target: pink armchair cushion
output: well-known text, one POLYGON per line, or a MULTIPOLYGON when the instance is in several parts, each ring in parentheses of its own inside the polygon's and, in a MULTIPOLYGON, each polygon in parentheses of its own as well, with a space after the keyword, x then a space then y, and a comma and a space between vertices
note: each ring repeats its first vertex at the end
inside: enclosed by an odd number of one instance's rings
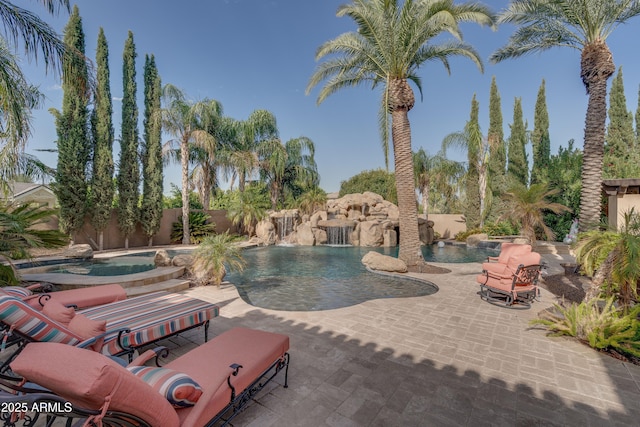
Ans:
POLYGON ((67 327, 75 316, 75 310, 70 307, 66 307, 57 301, 53 300, 48 300, 50 301, 46 301, 44 306, 42 309, 42 313, 53 320, 67 327))
POLYGON ((143 380, 157 392, 168 400, 171 405, 176 408, 180 408, 194 406, 202 394, 202 389, 195 381, 185 374, 171 369, 141 366, 131 366, 126 368, 127 370, 143 380))
POLYGON ((110 395, 109 409, 139 416, 153 426, 166 427, 177 427, 179 423, 177 414, 168 402, 143 381, 112 360, 96 352, 59 343, 29 343, 10 365, 12 370, 28 380, 46 388, 76 405, 93 410, 101 409, 105 404, 106 398, 110 395))
MULTIPOLYGON (((79 313, 73 317, 68 326, 69 330, 84 339, 92 338, 105 333, 106 331, 106 320, 93 320, 79 313)), ((103 337, 90 347, 96 351, 101 351, 104 341, 103 337)))
POLYGON ((501 247, 501 251, 498 257, 498 263, 506 265, 510 257, 524 255, 530 253, 532 249, 531 245, 525 244, 503 243, 501 247))

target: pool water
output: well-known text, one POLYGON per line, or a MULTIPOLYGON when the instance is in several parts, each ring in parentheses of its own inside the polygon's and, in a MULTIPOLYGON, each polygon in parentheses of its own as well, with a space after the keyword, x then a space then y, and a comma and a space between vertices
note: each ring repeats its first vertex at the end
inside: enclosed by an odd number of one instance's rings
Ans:
MULTIPOLYGON (((133 274, 148 271, 155 269, 154 258, 157 251, 148 251, 138 253, 130 254, 108 258, 94 258, 90 260, 75 262, 68 262, 33 268, 39 273, 55 273, 72 274, 92 276, 115 276, 133 274)), ((179 250, 168 250, 169 256, 173 257, 178 254, 188 253, 191 251, 179 250)))
POLYGON ((243 273, 233 272, 229 273, 226 279, 235 285, 242 299, 251 305, 269 309, 288 311, 317 311, 352 306, 371 299, 411 297, 429 295, 438 291, 434 284, 415 279, 376 274, 367 271, 360 261, 365 254, 375 248, 311 246, 272 246, 270 247, 247 249, 242 253, 247 265, 243 273))

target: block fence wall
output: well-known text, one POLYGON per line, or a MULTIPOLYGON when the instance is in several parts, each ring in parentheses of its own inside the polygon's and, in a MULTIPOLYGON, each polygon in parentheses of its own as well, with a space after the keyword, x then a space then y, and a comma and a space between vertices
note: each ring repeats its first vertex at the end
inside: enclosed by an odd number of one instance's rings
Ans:
MULTIPOLYGON (((170 236, 173 222, 177 222, 182 213, 181 208, 164 209, 159 232, 153 236, 153 245, 155 246, 171 244, 170 236)), ((117 216, 117 211, 113 210, 107 227, 104 233, 103 245, 105 250, 110 249, 123 249, 125 240, 118 227, 117 216)), ((212 217, 208 221, 216 224, 215 231, 221 233, 228 230, 232 233, 238 232, 236 228, 226 217, 226 211, 222 210, 206 210, 207 214, 212 217)), ((83 228, 76 234, 76 244, 89 244, 96 250, 95 244, 98 242, 98 234, 91 224, 91 218, 87 215, 83 228)), ((144 247, 148 246, 148 239, 139 223, 134 232, 129 237, 129 248, 144 247)), ((58 220, 56 216, 49 222, 41 226, 47 229, 58 229, 58 220)))

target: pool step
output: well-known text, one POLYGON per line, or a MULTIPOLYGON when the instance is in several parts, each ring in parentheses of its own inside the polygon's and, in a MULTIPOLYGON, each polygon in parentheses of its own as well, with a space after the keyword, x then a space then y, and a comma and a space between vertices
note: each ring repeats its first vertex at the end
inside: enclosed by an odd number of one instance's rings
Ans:
POLYGON ((189 280, 177 279, 170 279, 160 282, 158 282, 141 286, 131 287, 125 288, 128 297, 132 297, 147 294, 154 292, 160 291, 173 292, 178 292, 189 288, 189 280))

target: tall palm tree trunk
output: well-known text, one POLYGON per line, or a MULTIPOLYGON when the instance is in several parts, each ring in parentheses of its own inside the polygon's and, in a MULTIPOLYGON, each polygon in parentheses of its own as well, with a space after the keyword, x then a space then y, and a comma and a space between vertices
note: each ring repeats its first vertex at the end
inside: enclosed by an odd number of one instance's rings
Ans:
POLYGON ((411 145, 411 132, 407 108, 397 108, 392 113, 392 137, 393 141, 395 169, 399 214, 400 243, 398 257, 410 266, 415 265, 423 261, 419 236, 417 210, 414 183, 414 175, 411 145))
POLYGON ((189 218, 189 178, 188 174, 189 164, 189 154, 188 137, 183 139, 180 147, 181 153, 182 183, 182 209, 183 235, 182 244, 186 245, 190 245, 189 218))
POLYGON ((602 179, 602 170, 604 150, 605 126, 607 111, 606 97, 607 91, 607 80, 615 71, 615 67, 610 50, 604 41, 598 41, 588 45, 583 49, 581 59, 581 77, 589 95, 587 113, 585 123, 582 177, 582 188, 580 204, 579 226, 580 232, 592 229, 599 223, 600 215, 602 179))

